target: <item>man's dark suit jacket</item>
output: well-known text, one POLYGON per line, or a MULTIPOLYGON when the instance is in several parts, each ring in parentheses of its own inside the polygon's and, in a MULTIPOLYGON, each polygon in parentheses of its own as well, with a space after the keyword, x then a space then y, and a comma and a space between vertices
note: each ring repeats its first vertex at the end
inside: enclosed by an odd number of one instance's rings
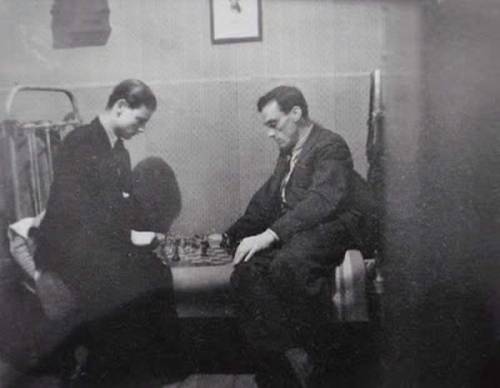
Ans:
POLYGON ((81 301, 91 307, 100 303, 105 306, 124 302, 156 287, 166 287, 165 270, 158 261, 144 259, 144 252, 132 245, 130 240, 133 218, 131 189, 126 183, 130 179, 121 179, 119 174, 130 174, 130 170, 124 171, 123 167, 113 156, 112 148, 107 135, 98 118, 89 124, 79 127, 66 136, 55 161, 55 174, 45 216, 41 225, 35 260, 38 269, 57 273, 81 301))
POLYGON ((75 250, 75 244, 98 239, 113 245, 120 245, 129 240, 130 226, 128 198, 124 198, 130 194, 130 188, 122 187, 119 172, 119 167, 112 154, 112 148, 107 135, 98 118, 89 124, 77 128, 67 136, 55 160, 55 174, 45 216, 40 227, 39 240, 39 252, 36 256, 36 266, 41 269, 59 268, 62 260, 66 265, 71 258, 66 254, 75 250), (49 254, 45 255, 45 248, 51 249, 49 254))
POLYGON ((286 205, 284 210, 281 205, 280 184, 288 169, 289 159, 286 155, 280 154, 274 172, 268 180, 253 196, 244 215, 226 231, 232 241, 237 241, 245 237, 259 233, 269 228, 277 234, 282 244, 286 244, 297 233, 314 228, 320 224, 324 227, 331 228, 332 234, 342 229, 349 233, 353 241, 352 246, 366 251, 365 238, 366 230, 361 230, 366 222, 362 220, 373 213, 374 203, 364 181, 353 169, 351 153, 344 139, 339 135, 318 125, 314 124, 299 156, 286 188, 286 205))

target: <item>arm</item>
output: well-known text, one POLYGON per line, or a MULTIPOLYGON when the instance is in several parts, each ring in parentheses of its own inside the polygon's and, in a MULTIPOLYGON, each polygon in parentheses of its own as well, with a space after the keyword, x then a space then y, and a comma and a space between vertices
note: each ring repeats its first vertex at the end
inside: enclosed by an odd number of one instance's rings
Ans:
POLYGON ((225 233, 229 240, 229 248, 234 248, 243 238, 257 234, 267 229, 277 216, 280 208, 278 190, 275 188, 280 186, 274 173, 268 180, 253 196, 245 212, 225 233))
POLYGON ((269 227, 278 235, 280 241, 285 242, 298 232, 309 229, 326 220, 336 211, 347 193, 348 183, 348 179, 351 169, 352 164, 349 150, 345 141, 338 141, 334 143, 329 143, 321 147, 316 153, 312 174, 312 181, 303 199, 269 227))
POLYGON ((284 158, 280 156, 275 170, 272 176, 268 180, 253 196, 248 206, 244 215, 224 233, 223 244, 228 251, 234 254, 234 264, 238 264, 242 260, 248 261, 255 253, 272 245, 273 241, 277 241, 277 237, 275 233, 268 229, 269 225, 275 220, 279 213, 280 207, 279 186, 288 161, 284 158))

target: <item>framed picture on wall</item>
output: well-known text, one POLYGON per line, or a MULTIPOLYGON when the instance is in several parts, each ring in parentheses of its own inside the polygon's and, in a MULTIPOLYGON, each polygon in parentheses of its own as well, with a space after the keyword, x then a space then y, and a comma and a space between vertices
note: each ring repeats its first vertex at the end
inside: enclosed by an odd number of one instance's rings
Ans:
POLYGON ((232 43, 258 41, 262 41, 262 17, 261 0, 210 0, 211 34, 212 44, 232 43))

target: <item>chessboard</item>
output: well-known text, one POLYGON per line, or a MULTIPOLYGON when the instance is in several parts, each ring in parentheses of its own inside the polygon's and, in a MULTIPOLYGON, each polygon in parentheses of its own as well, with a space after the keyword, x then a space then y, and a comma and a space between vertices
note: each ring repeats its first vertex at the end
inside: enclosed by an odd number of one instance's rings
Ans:
POLYGON ((201 252, 190 252, 182 254, 179 254, 180 259, 177 261, 171 261, 169 265, 180 266, 204 266, 223 265, 228 264, 232 262, 232 258, 224 249, 219 247, 211 248, 209 247, 207 250, 206 255, 202 255, 201 252))
POLYGON ((225 265, 232 262, 232 257, 225 249, 218 246, 210 246, 205 238, 196 236, 192 238, 185 238, 181 237, 171 238, 169 237, 157 248, 156 253, 163 263, 171 267, 176 266, 210 266, 225 265))

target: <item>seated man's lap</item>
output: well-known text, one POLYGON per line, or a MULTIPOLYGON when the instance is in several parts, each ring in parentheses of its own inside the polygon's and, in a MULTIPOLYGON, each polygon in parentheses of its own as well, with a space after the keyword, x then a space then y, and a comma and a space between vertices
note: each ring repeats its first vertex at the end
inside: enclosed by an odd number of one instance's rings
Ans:
POLYGON ((330 279, 335 267, 342 261, 347 247, 348 236, 344 228, 334 224, 322 224, 315 228, 298 233, 280 247, 260 252, 247 262, 240 263, 235 269, 231 278, 232 289, 237 293, 255 294, 266 292, 271 292, 276 295, 284 302, 293 305, 297 305, 296 301, 302 301, 298 305, 322 306, 330 303, 330 279))
POLYGON ((290 240, 285 242, 280 248, 275 259, 289 261, 304 260, 321 266, 332 267, 339 265, 343 259, 349 240, 349 232, 338 222, 334 221, 329 223, 324 223, 310 229, 295 234, 290 240))

